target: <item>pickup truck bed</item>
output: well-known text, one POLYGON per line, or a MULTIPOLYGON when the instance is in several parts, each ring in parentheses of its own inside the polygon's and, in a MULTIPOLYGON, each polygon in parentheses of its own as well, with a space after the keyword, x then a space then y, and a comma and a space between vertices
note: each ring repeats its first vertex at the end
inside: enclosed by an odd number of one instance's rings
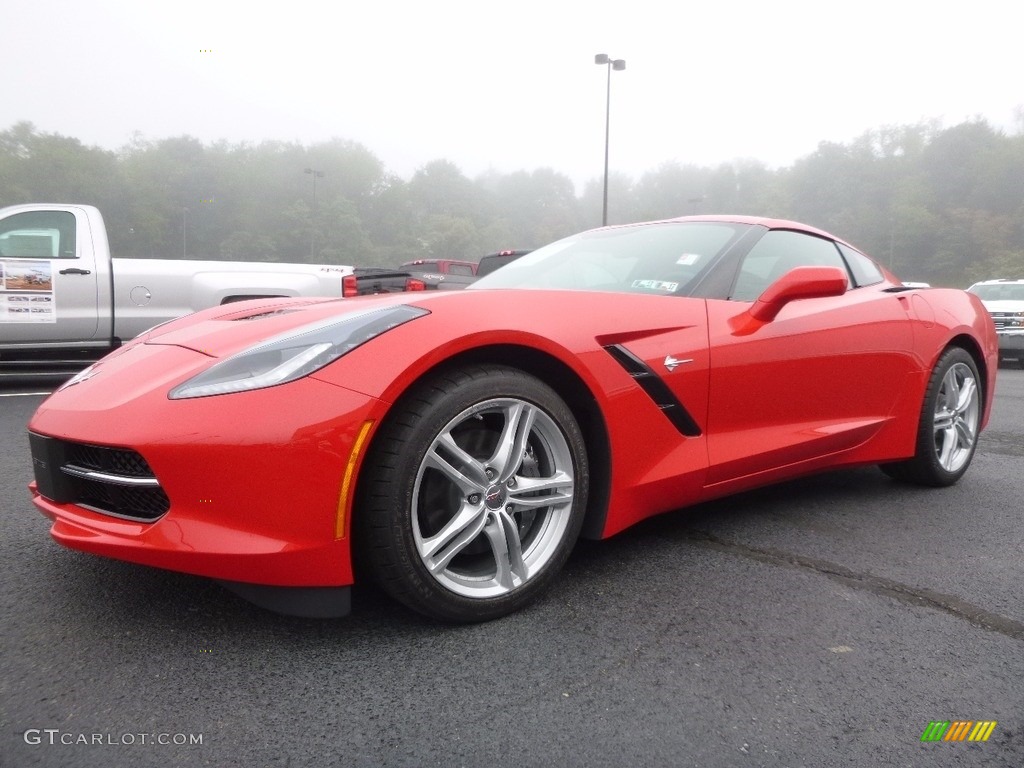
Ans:
POLYGON ((406 271, 413 277, 422 282, 425 290, 461 289, 467 286, 476 280, 477 265, 473 262, 460 260, 442 259, 421 259, 403 263, 398 269, 406 271))

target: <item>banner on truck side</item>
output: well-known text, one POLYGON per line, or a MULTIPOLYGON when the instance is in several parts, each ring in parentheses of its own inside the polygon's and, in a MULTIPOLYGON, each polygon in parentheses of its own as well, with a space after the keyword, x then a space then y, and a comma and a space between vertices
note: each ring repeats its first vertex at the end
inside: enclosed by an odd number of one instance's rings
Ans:
POLYGON ((27 323, 38 323, 55 322, 57 314, 51 262, 47 260, 39 261, 0 259, 0 322, 27 323))

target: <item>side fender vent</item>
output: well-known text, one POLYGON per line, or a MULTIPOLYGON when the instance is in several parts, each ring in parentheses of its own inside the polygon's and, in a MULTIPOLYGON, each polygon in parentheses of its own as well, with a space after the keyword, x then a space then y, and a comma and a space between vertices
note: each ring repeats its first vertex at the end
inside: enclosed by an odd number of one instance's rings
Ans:
POLYGON ((647 364, 620 344, 606 345, 604 348, 636 382, 680 433, 688 437, 696 437, 702 435, 702 430, 693 418, 667 385, 647 364))

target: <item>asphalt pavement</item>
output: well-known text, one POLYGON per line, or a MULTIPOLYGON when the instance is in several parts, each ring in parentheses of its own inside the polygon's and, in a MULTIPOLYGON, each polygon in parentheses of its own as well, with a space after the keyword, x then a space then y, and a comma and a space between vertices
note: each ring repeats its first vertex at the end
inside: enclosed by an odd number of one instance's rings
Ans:
POLYGON ((0 553, 4 567, 0 588, 0 767, 340 766, 1024 766, 1024 527, 1024 371, 1000 370, 994 416, 967 476, 954 488, 935 490, 897 484, 874 468, 846 470, 773 487, 659 517, 605 542, 580 542, 556 586, 541 602, 517 614, 482 626, 450 627, 423 620, 370 588, 356 590, 352 616, 318 621, 281 617, 249 605, 207 580, 73 553, 53 543, 25 488, 32 474, 24 425, 42 398, 7 385, 0 392, 0 553), (922 733, 935 721, 997 722, 987 742, 921 742, 922 733))

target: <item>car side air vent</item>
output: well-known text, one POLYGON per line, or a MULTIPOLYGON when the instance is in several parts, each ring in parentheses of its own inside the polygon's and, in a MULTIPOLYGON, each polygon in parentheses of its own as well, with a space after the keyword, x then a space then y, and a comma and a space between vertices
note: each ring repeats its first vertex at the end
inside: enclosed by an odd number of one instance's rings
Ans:
POLYGON ((679 432, 688 437, 700 436, 702 432, 699 426, 663 380, 642 360, 634 355, 621 345, 615 344, 603 347, 637 383, 679 432))
POLYGON ((289 314, 297 311, 293 309, 277 309, 269 311, 241 317, 233 318, 233 321, 247 321, 261 319, 274 316, 289 314))

